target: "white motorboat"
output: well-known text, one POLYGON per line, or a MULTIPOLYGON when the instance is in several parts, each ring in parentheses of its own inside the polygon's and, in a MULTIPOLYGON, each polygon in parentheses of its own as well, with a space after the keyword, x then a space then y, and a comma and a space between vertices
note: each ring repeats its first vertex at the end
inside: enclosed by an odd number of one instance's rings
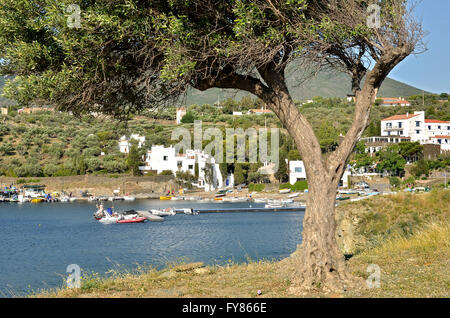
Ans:
POLYGON ((255 198, 253 201, 256 203, 267 203, 268 201, 268 199, 264 198, 255 198))
POLYGON ((291 190, 289 189, 281 189, 283 190, 279 190, 280 195, 281 194, 285 194, 290 193, 291 190))
POLYGON ((265 208, 282 208, 286 207, 286 204, 280 203, 267 203, 269 204, 265 204, 265 208))
POLYGON ((125 196, 122 198, 126 201, 134 201, 137 199, 133 196, 127 196, 129 195, 125 196))
POLYGON ((151 209, 150 211, 153 215, 160 216, 171 216, 176 215, 176 212, 174 210, 170 208, 165 208, 167 209, 151 209))
POLYGON ((60 198, 60 202, 69 202, 69 197, 65 196, 60 198))
POLYGON ((297 193, 295 193, 288 195, 288 198, 294 198, 299 196, 299 195, 298 191, 297 193))

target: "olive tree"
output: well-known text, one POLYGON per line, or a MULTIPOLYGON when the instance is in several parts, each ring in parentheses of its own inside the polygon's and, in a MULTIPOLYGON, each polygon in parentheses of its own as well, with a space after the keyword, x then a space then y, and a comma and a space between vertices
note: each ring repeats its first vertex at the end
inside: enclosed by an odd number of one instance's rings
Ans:
POLYGON ((335 197, 338 184, 353 148, 367 126, 370 111, 375 101, 378 89, 391 70, 409 55, 421 51, 423 32, 420 25, 416 23, 406 0, 361 1, 357 0, 175 0, 168 1, 130 0, 79 1, 79 7, 71 5, 75 0, 51 0, 29 1, 3 0, 0 6, 0 70, 1 74, 17 76, 5 86, 6 96, 23 103, 49 103, 73 113, 100 112, 122 117, 149 107, 160 107, 179 99, 190 87, 203 91, 213 88, 242 90, 257 96, 276 114, 293 139, 306 168, 309 189, 297 275, 294 284, 302 289, 318 286, 334 290, 342 290, 352 285, 354 278, 349 274, 336 241, 335 197), (307 75, 325 66, 341 70, 350 75, 351 86, 355 97, 353 123, 340 144, 325 157, 312 126, 294 103, 286 82, 286 68, 293 64, 307 75))

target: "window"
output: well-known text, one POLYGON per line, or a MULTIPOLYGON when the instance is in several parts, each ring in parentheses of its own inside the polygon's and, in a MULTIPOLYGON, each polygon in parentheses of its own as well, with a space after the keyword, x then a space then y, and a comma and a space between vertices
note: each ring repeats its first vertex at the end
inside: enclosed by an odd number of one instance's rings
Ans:
POLYGON ((428 130, 431 130, 432 129, 430 124, 428 127, 428 130))
POLYGON ((402 135, 403 135, 403 129, 402 132, 401 130, 399 134, 402 135))
POLYGON ((295 173, 301 173, 302 171, 302 167, 295 167, 295 173))
POLYGON ((438 127, 438 130, 442 129, 441 128, 440 124, 438 127))
POLYGON ((416 127, 420 127, 420 121, 416 121, 416 127))
POLYGON ((191 170, 193 169, 193 165, 188 165, 188 169, 191 170))
POLYGON ((163 156, 163 161, 168 161, 168 156, 163 156))
POLYGON ((402 122, 399 122, 398 124, 398 128, 402 128, 402 122))
POLYGON ((420 134, 420 130, 416 130, 416 134, 420 134))
POLYGON ((177 166, 180 167, 182 166, 182 161, 177 161, 177 166))
POLYGON ((387 123, 386 126, 386 128, 392 128, 392 123, 387 123))
POLYGON ((440 139, 438 139, 438 143, 441 144, 442 144, 442 140, 440 139))

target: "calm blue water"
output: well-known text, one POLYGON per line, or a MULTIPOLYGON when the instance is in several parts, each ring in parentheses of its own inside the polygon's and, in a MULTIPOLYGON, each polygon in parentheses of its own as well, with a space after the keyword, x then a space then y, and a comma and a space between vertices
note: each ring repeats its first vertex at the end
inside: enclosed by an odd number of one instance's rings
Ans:
MULTIPOLYGON (((189 261, 202 261, 208 264, 223 263, 231 259, 237 262, 243 262, 249 257, 253 259, 280 259, 292 253, 301 239, 303 212, 243 213, 228 213, 166 216, 164 222, 135 224, 114 224, 106 225, 94 220, 92 215, 95 210, 95 203, 57 203, 27 204, 0 203, 0 297, 20 296, 33 290, 63 286, 63 277, 67 277, 66 269, 69 264, 78 264, 83 271, 103 274, 119 265, 127 269, 136 268, 137 264, 154 266, 160 268, 169 262, 183 259, 189 261)), ((230 208, 237 207, 260 207, 264 204, 246 203, 204 203, 188 201, 172 201, 139 200, 134 202, 113 203, 116 209, 148 209, 152 207, 190 207, 204 209, 216 207, 230 208)), ((105 207, 111 206, 111 202, 106 202, 105 207)))

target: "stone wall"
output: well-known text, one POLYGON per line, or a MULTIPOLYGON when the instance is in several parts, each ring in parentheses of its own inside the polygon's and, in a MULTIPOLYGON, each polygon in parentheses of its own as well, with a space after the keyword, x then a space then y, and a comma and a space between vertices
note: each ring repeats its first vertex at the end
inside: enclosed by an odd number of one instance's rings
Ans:
POLYGON ((89 175, 79 176, 41 178, 16 178, 0 177, 0 185, 2 188, 13 184, 20 188, 23 184, 40 184, 45 185, 47 191, 59 191, 72 192, 74 196, 79 195, 79 191, 87 191, 95 195, 113 195, 113 190, 120 189, 120 194, 143 194, 147 195, 152 194, 159 195, 173 190, 177 192, 180 187, 176 182, 174 176, 147 176, 141 177, 123 176, 116 178, 107 176, 89 175), (33 180, 39 182, 16 184, 18 179, 27 180, 33 180))

